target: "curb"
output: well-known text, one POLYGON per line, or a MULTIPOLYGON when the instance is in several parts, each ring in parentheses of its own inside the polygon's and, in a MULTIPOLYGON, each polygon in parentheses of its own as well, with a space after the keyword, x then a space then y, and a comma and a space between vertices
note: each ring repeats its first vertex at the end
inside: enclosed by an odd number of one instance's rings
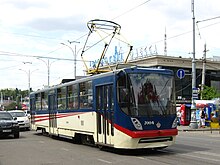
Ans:
POLYGON ((209 128, 204 128, 200 129, 202 128, 195 129, 187 128, 185 129, 178 129, 178 131, 196 131, 194 132, 201 131, 211 131, 209 132, 215 131, 219 131, 220 133, 220 129, 216 128, 213 129, 209 128))

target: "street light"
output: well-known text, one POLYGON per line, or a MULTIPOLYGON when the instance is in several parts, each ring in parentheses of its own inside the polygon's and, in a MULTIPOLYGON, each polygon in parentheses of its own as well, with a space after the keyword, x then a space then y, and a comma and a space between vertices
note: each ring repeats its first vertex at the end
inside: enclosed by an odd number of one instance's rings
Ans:
MULTIPOLYGON (((25 72, 27 74, 28 78, 28 101, 30 105, 30 87, 31 89, 30 85, 31 87, 30 82, 30 77, 31 73, 32 73, 37 70, 39 69, 34 70, 30 72, 30 68, 28 71, 21 69, 18 70, 25 72)), ((27 107, 30 109, 30 106, 27 107)))
MULTIPOLYGON (((60 43, 65 46, 67 46, 70 50, 71 48, 72 53, 74 57, 74 79, 76 79, 76 55, 77 57, 76 50, 76 44, 75 45, 75 51, 72 49, 73 48, 68 45, 64 43, 60 43)), ((73 41, 68 41, 70 44, 75 43, 80 43, 81 42, 73 41)))
MULTIPOLYGON (((30 70, 27 71, 22 69, 18 69, 21 71, 25 72, 27 74, 28 78, 28 91, 31 91, 30 90, 30 70)), ((31 92, 29 92, 29 93, 30 93, 31 92)))
POLYGON ((54 61, 50 63, 49 60, 49 58, 47 62, 40 58, 36 58, 39 60, 40 60, 45 63, 47 67, 48 77, 48 88, 50 85, 50 68, 52 64, 53 63, 57 61, 54 61))
POLYGON ((192 0, 192 8, 193 18, 192 16, 193 24, 193 51, 192 55, 193 53, 192 64, 192 97, 191 112, 191 116, 190 127, 193 129, 197 129, 198 127, 198 125, 196 119, 196 105, 195 100, 197 96, 198 98, 198 90, 196 88, 196 68, 195 51, 195 23, 194 6, 194 0, 192 0))

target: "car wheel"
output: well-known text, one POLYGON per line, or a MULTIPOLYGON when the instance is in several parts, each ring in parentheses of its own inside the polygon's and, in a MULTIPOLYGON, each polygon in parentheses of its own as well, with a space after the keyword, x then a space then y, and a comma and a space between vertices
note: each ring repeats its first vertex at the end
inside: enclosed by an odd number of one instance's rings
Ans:
POLYGON ((14 133, 14 138, 19 138, 20 137, 20 133, 19 132, 15 132, 17 133, 14 133))

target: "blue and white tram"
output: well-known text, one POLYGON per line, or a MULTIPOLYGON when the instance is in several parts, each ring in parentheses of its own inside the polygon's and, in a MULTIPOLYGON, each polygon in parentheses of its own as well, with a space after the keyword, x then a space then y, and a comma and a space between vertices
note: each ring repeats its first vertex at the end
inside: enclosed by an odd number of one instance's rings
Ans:
POLYGON ((31 123, 34 130, 41 130, 51 135, 69 137, 84 143, 91 143, 100 146, 109 146, 115 148, 131 149, 148 148, 161 148, 169 146, 175 142, 175 138, 178 132, 177 127, 174 86, 174 75, 172 71, 163 69, 157 69, 138 67, 131 67, 92 76, 59 85, 46 89, 39 90, 30 94, 31 123))

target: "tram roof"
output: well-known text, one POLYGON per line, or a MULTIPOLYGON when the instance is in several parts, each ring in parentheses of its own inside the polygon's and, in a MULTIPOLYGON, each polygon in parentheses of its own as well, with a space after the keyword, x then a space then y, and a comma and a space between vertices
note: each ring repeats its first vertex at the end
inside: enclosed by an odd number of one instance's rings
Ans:
POLYGON ((117 67, 116 70, 111 71, 103 73, 93 75, 82 77, 78 79, 74 80, 73 78, 72 81, 67 82, 63 81, 61 81, 65 83, 58 84, 50 87, 49 87, 37 90, 38 91, 31 92, 31 94, 33 94, 46 91, 48 90, 52 90, 58 88, 60 88, 64 86, 68 86, 76 83, 79 83, 95 79, 99 77, 100 78, 108 76, 114 75, 120 72, 120 71, 132 69, 141 69, 150 70, 148 71, 152 70, 163 71, 161 72, 166 71, 164 70, 171 72, 169 73, 173 73, 173 71, 168 69, 162 69, 154 67, 139 66, 135 65, 121 65, 117 67))

